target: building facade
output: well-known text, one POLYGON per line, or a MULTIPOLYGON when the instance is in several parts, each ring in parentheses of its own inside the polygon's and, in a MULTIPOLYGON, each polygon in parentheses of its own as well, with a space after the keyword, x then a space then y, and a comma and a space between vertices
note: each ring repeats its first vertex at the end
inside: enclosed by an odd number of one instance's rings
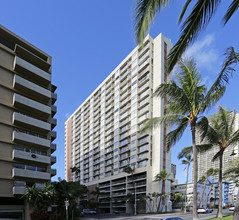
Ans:
MULTIPOLYGON (((188 211, 192 211, 193 207, 193 183, 188 183, 187 186, 187 193, 186 190, 186 184, 173 184, 171 190, 172 193, 179 193, 182 195, 181 199, 177 200, 173 205, 173 209, 182 210, 184 210, 185 204, 185 194, 186 192, 187 199, 186 206, 188 211)), ((197 201, 197 207, 207 207, 210 203, 210 198, 209 200, 211 186, 207 185, 204 188, 204 184, 199 184, 198 182, 197 187, 198 194, 197 201)))
MULTIPOLYGON (((143 134, 139 132, 146 120, 150 118, 163 115, 164 109, 164 102, 160 99, 152 98, 153 91, 162 83, 167 80, 165 69, 165 61, 168 53, 172 45, 169 39, 161 34, 153 40, 150 36, 146 37, 143 47, 136 47, 97 88, 68 119, 65 124, 65 169, 67 181, 79 181, 91 188, 98 186, 101 192, 99 196, 100 208, 101 212, 108 212, 118 211, 128 213, 132 211, 131 205, 124 201, 125 196, 130 193, 134 194, 136 185, 136 195, 145 195, 152 192, 161 192, 162 183, 157 182, 153 182, 154 177, 163 169, 171 174, 171 154, 166 152, 165 144, 163 140, 167 132, 167 127, 159 127, 143 134), (130 166, 135 168, 133 176, 127 174, 123 171, 126 166, 130 166), (81 171, 76 173, 71 172, 71 167, 76 167, 81 171)), ((170 192, 170 182, 163 185, 166 192, 170 192)), ((146 204, 139 203, 137 211, 141 209, 145 211, 146 204)))
MULTIPOLYGON (((230 189, 229 191, 230 185, 231 183, 227 181, 223 181, 222 184, 222 206, 224 207, 228 207, 226 206, 230 205, 230 189)), ((215 206, 219 204, 219 184, 216 182, 211 185, 211 188, 212 186, 210 193, 210 205, 211 207, 215 206)))
POLYGON ((24 219, 24 212, 27 216, 29 213, 26 205, 21 197, 25 192, 25 187, 35 185, 42 188, 44 183, 49 184, 52 176, 56 175, 56 170, 50 168, 56 161, 56 157, 50 155, 56 150, 56 144, 52 143, 56 137, 56 132, 53 130, 56 125, 56 120, 53 116, 57 113, 55 104, 57 97, 55 92, 56 88, 51 82, 51 64, 52 60, 50 56, 0 25, 0 123, 0 213, 0 217, 16 218, 20 218, 24 219))

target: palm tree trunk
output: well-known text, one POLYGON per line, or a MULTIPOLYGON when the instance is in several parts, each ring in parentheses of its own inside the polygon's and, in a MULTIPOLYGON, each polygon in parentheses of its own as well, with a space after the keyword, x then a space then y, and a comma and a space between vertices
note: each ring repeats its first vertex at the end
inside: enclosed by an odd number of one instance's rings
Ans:
POLYGON ((200 207, 201 207, 204 195, 204 194, 206 187, 206 183, 208 182, 205 181, 203 190, 200 201, 200 207))
POLYGON ((198 165, 197 154, 196 141, 195 136, 196 130, 195 126, 196 124, 195 122, 191 122, 192 141, 193 151, 193 168, 194 174, 193 174, 194 179, 193 184, 193 220, 198 220, 197 207, 197 189, 198 171, 198 165))
POLYGON ((219 198, 218 211, 217 216, 218 218, 222 218, 223 217, 222 212, 222 164, 223 154, 221 154, 219 158, 219 198))
POLYGON ((233 220, 238 220, 239 218, 239 190, 238 190, 236 202, 235 207, 233 218, 233 220))
POLYGON ((187 176, 186 183, 185 196, 185 204, 184 213, 186 213, 187 209, 186 211, 187 203, 187 189, 188 179, 189 165, 187 167, 187 176))

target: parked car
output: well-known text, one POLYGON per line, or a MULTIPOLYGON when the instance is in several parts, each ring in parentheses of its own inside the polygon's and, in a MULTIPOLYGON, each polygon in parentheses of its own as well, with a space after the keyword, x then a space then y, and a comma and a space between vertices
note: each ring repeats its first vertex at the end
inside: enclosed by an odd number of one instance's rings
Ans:
POLYGON ((96 211, 95 210, 87 209, 83 209, 83 214, 92 214, 90 215, 96 214, 96 211))
POLYGON ((202 214, 203 214, 207 213, 207 209, 205 208, 198 208, 197 211, 197 213, 202 214))
POLYGON ((235 206, 230 206, 229 209, 229 211, 234 211, 235 210, 235 206))
POLYGON ((213 211, 213 209, 206 207, 207 214, 208 213, 212 213, 213 211))

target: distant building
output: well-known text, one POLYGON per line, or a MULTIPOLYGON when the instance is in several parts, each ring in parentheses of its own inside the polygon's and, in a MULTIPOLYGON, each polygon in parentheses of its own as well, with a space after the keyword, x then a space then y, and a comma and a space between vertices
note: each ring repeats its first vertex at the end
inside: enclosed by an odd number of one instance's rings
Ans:
POLYGON ((55 92, 56 86, 52 84, 52 57, 0 25, 0 123, 0 219, 24 219, 24 212, 28 220, 29 211, 28 207, 21 198, 25 192, 25 187, 36 184, 36 187, 42 187, 46 184, 50 184, 52 176, 56 175, 56 170, 50 168, 56 161, 56 157, 51 155, 56 149, 56 144, 53 143, 56 137, 56 132, 53 130, 56 125, 56 120, 53 116, 57 113, 55 104, 57 97, 55 92))
MULTIPOLYGON (((208 197, 210 190, 210 186, 206 185, 205 190, 204 189, 204 184, 199 184, 198 182, 197 187, 198 194, 197 201, 197 206, 200 207, 207 207, 209 202, 209 197, 208 197)), ((174 193, 180 193, 182 194, 182 198, 174 203, 173 205, 173 209, 179 209, 183 210, 185 205, 185 198, 186 188, 186 184, 173 184, 171 188, 171 192, 174 193)), ((188 183, 187 186, 187 210, 192 210, 193 206, 193 183, 188 183)))
POLYGON ((173 175, 175 180, 176 176, 176 165, 175 164, 171 164, 171 172, 173 175))
POLYGON ((230 183, 229 186, 229 205, 235 205, 236 201, 239 188, 239 187, 237 187, 235 183, 230 183))
MULTIPOLYGON (((219 187, 218 183, 214 183, 210 186, 212 186, 212 188, 210 192, 210 206, 214 206, 219 204, 219 187)), ((231 183, 227 181, 224 181, 222 187, 222 197, 223 201, 222 202, 222 206, 228 206, 230 204, 229 187, 231 183)))
MULTIPOLYGON (((206 173, 208 169, 213 168, 219 168, 219 158, 214 161, 212 161, 213 158, 215 154, 219 151, 219 147, 217 146, 215 146, 213 147, 207 151, 198 152, 198 179, 200 179, 206 173)), ((237 143, 237 144, 229 146, 224 152, 223 157, 223 172, 227 169, 230 163, 234 158, 239 156, 239 143, 237 143)), ((239 114, 236 114, 235 124, 234 129, 234 131, 238 129, 239 129, 239 114)), ((199 144, 200 144, 200 139, 198 135, 196 135, 196 143, 199 144)), ((193 168, 192 170, 192 180, 193 178, 193 168)), ((218 179, 218 176, 216 176, 215 179, 218 179)))
MULTIPOLYGON (((66 147, 65 156, 66 164, 65 168, 67 181, 79 181, 92 189, 98 185, 101 192, 99 196, 99 208, 101 212, 110 213, 117 211, 125 213, 132 213, 132 205, 124 201, 127 194, 134 194, 136 186, 136 192, 137 196, 144 195, 154 192, 161 192, 161 188, 164 186, 165 192, 170 192, 171 185, 170 181, 166 181, 165 187, 161 182, 153 182, 154 178, 160 171, 164 169, 171 174, 171 153, 167 152, 164 137, 168 130, 162 126, 144 133, 140 133, 140 129, 149 118, 162 116, 164 112, 164 100, 152 98, 153 91, 162 83, 167 79, 164 70, 168 52, 172 46, 171 40, 161 34, 153 40, 148 34, 142 47, 137 46, 108 76, 65 122, 66 147), (133 177, 123 171, 126 166, 135 167, 135 174, 133 177), (71 167, 76 167, 81 171, 77 174, 71 172, 71 167)), ((138 202, 136 210, 146 212, 146 204, 142 202, 138 202)))

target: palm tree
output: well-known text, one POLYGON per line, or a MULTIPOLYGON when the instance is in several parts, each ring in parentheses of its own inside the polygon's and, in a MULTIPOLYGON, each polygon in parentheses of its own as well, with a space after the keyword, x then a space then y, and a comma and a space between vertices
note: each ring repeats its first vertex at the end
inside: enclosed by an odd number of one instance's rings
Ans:
POLYGON ((167 148, 168 150, 180 139, 188 125, 190 126, 192 135, 193 157, 194 161, 193 165, 194 175, 194 184, 193 207, 194 219, 198 219, 197 212, 197 186, 198 172, 197 151, 195 138, 196 130, 196 125, 199 120, 197 119, 201 118, 200 122, 203 126, 205 123, 205 117, 202 117, 203 113, 215 104, 223 95, 225 91, 225 85, 229 79, 229 72, 233 70, 230 66, 231 62, 226 62, 216 80, 210 89, 207 92, 206 86, 201 83, 201 74, 198 72, 196 64, 192 59, 187 59, 179 62, 179 74, 175 74, 178 84, 173 79, 169 82, 163 83, 158 87, 154 93, 154 96, 163 98, 167 96, 167 110, 163 116, 150 119, 146 122, 141 131, 142 133, 146 130, 151 129, 163 124, 171 125, 177 127, 175 129, 167 134, 166 141, 167 148))
MULTIPOLYGON (((193 6, 192 10, 182 25, 181 30, 181 35, 179 39, 172 49, 168 57, 168 72, 171 72, 176 63, 179 61, 182 55, 186 49, 197 37, 201 30, 205 28, 210 21, 217 9, 221 2, 220 0, 197 0, 193 6)), ((155 19, 156 14, 163 8, 166 7, 170 0, 136 0, 134 18, 136 39, 139 44, 142 44, 143 40, 150 28, 150 25, 155 19)), ((239 0, 232 0, 223 18, 224 25, 229 21, 232 16, 237 10, 239 6, 239 0)), ((182 21, 186 11, 192 0, 187 0, 179 16, 178 23, 180 24, 182 21)), ((236 59, 239 59, 238 54, 236 59)))
POLYGON ((35 184, 31 187, 26 186, 26 193, 21 197, 24 199, 32 205, 35 210, 45 210, 51 205, 52 205, 55 198, 55 190, 53 185, 48 185, 48 186, 45 184, 43 189, 39 188, 37 188, 35 184))
POLYGON ((182 164, 187 166, 185 168, 187 171, 186 185, 185 194, 185 204, 184 213, 186 213, 187 199, 187 187, 188 181, 189 169, 192 162, 193 161, 192 158, 191 154, 187 154, 186 156, 185 154, 185 159, 182 160, 182 164))
POLYGON ((210 123, 205 131, 202 127, 203 132, 202 136, 205 136, 206 141, 216 147, 219 147, 219 151, 214 155, 213 160, 219 159, 219 206, 217 216, 222 219, 222 178, 223 160, 223 156, 224 152, 229 146, 233 146, 235 144, 239 141, 239 129, 235 131, 234 130, 236 115, 236 111, 230 112, 219 106, 219 110, 213 117, 209 119, 210 123))
POLYGON ((154 179, 155 182, 162 182, 161 192, 160 196, 159 207, 161 203, 161 199, 162 201, 162 205, 161 210, 164 210, 165 205, 165 201, 166 195, 164 191, 163 184, 163 182, 170 181, 172 181, 172 174, 168 174, 166 170, 161 170, 160 173, 157 174, 154 179))
MULTIPOLYGON (((229 169, 226 169, 224 173, 224 177, 229 178, 234 180, 234 181, 239 178, 239 159, 238 157, 233 160, 228 168, 229 169)), ((235 220, 239 219, 239 190, 238 190, 236 202, 233 218, 233 220, 235 220)))
POLYGON ((126 173, 131 175, 131 178, 133 182, 134 186, 134 215, 135 215, 137 214, 136 209, 137 211, 136 194, 136 185, 134 177, 135 169, 135 167, 126 166, 123 171, 126 172, 126 173))

